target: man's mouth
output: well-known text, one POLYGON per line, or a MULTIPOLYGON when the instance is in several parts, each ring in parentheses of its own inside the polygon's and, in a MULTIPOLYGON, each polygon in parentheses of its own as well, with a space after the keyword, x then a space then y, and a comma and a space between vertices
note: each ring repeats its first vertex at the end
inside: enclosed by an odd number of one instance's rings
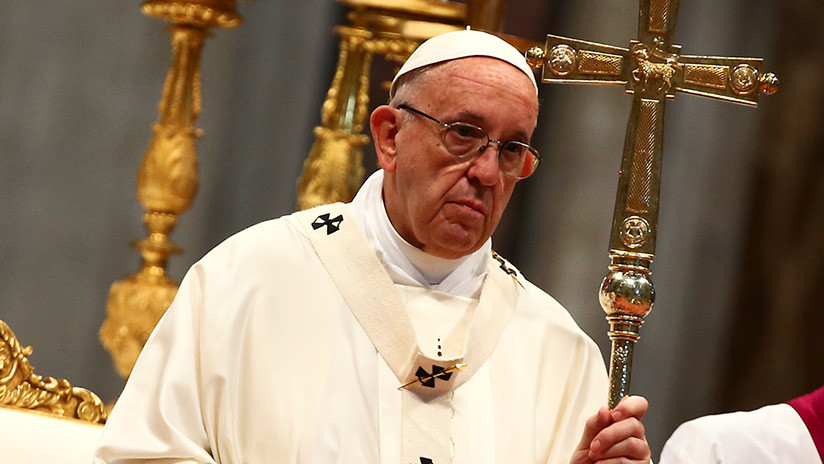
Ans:
POLYGON ((458 200, 453 200, 452 202, 460 207, 469 211, 476 214, 485 215, 486 211, 486 207, 482 202, 472 199, 460 199, 458 200))

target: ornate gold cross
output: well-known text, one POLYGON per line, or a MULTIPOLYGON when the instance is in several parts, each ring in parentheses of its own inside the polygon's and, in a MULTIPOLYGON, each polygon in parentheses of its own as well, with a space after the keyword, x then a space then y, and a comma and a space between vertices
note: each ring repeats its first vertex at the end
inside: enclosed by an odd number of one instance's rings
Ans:
POLYGON ((609 336, 612 341, 609 408, 613 408, 629 391, 633 347, 644 319, 654 303, 654 289, 650 277, 655 248, 659 199, 665 102, 679 91, 753 106, 757 105, 759 93, 771 94, 777 90, 778 80, 774 74, 761 72, 761 59, 680 55, 680 45, 671 44, 680 0, 639 0, 639 39, 631 41, 629 49, 548 35, 545 48, 535 47, 527 51, 527 60, 536 68, 543 67, 542 82, 623 85, 633 99, 626 135, 609 246, 611 265, 598 294, 610 325, 609 336))

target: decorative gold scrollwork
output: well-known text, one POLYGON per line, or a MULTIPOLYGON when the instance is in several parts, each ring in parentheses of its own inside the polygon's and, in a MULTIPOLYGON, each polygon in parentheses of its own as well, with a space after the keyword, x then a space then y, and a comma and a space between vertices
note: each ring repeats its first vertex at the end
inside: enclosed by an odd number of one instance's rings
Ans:
POLYGON ((684 67, 684 83, 720 90, 726 90, 730 78, 730 71, 728 66, 707 64, 686 64, 684 67))
POLYGON ((597 74, 611 76, 618 76, 621 74, 622 62, 622 57, 619 55, 615 55, 590 51, 581 50, 578 55, 579 59, 578 71, 583 74, 597 74))
POLYGON ((364 46, 369 52, 377 54, 383 55, 388 59, 401 64, 406 61, 411 54, 419 45, 419 41, 400 38, 384 38, 376 37, 365 42, 364 46))
POLYGON ((317 140, 304 164, 304 171, 299 181, 299 208, 304 209, 334 202, 348 202, 354 196, 362 181, 364 175, 361 147, 369 141, 367 136, 360 134, 349 134, 339 130, 334 130, 319 126, 314 129, 317 140))
POLYGON ((653 33, 662 34, 666 33, 669 18, 670 0, 654 0, 650 2, 649 16, 649 26, 648 30, 653 33))
POLYGON ((95 423, 104 423, 108 416, 108 411, 98 396, 88 390, 72 386, 67 380, 44 377, 34 374, 34 370, 27 358, 32 352, 32 348, 21 346, 14 333, 5 322, 0 321, 0 404, 21 408, 36 410, 65 417, 74 418, 95 423))

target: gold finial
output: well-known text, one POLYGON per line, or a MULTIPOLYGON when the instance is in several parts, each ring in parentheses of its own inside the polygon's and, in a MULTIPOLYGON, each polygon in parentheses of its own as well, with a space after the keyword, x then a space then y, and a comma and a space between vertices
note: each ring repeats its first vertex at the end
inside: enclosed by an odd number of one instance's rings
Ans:
POLYGON ((529 48, 525 54, 526 61, 532 68, 536 70, 543 67, 546 54, 545 50, 539 46, 534 46, 529 48))
POLYGON ((775 93, 778 89, 779 84, 779 80, 777 76, 773 73, 765 73, 760 76, 759 81, 759 89, 761 93, 768 95, 775 93))

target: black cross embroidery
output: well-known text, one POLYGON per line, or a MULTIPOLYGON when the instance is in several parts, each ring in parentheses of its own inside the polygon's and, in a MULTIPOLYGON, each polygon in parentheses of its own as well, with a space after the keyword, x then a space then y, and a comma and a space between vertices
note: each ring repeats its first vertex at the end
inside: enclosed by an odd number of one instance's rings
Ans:
POLYGON ((324 213, 317 217, 312 223, 312 227, 316 230, 323 226, 327 227, 326 231, 327 235, 329 235, 339 230, 340 229, 340 225, 343 220, 342 214, 330 220, 330 213, 324 213))
POLYGON ((435 388, 435 379, 439 378, 445 381, 449 380, 453 372, 445 372, 445 370, 442 366, 433 365, 431 374, 426 371, 423 367, 419 367, 415 374, 418 378, 423 386, 431 388, 435 388))
POLYGON ((420 463, 423 464, 434 464, 433 460, 429 458, 425 457, 420 457, 420 463))
POLYGON ((517 278, 517 271, 507 265, 505 260, 499 255, 494 251, 492 251, 492 255, 494 259, 500 263, 500 267, 506 274, 510 275, 513 280, 520 286, 523 288, 523 286, 517 278))
POLYGON ((500 263, 500 268, 507 274, 516 277, 518 272, 507 266, 507 265, 504 259, 494 251, 492 251, 492 255, 494 259, 500 263))

